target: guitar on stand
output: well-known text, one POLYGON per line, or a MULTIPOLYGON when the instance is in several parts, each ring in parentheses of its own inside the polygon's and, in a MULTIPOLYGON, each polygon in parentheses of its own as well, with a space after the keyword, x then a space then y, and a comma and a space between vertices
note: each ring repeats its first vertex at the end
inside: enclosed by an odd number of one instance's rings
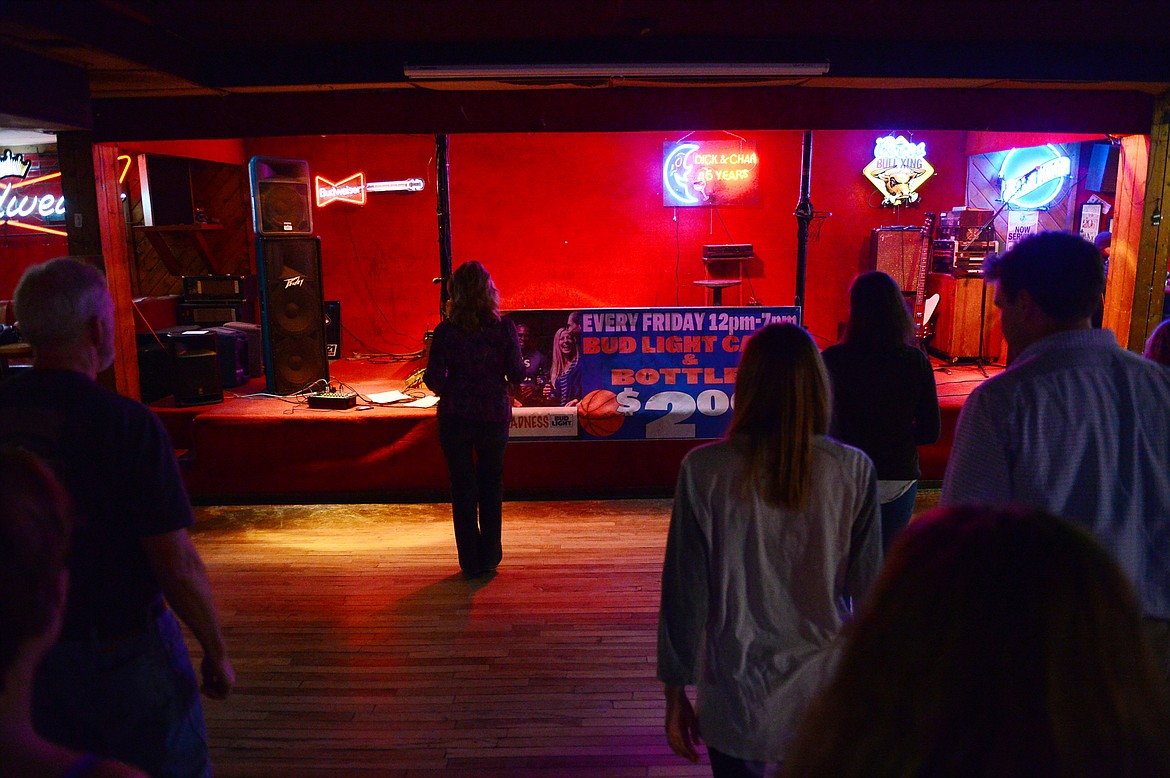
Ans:
POLYGON ((921 246, 919 254, 919 264, 917 270, 917 281, 915 303, 913 309, 915 342, 919 348, 925 349, 926 343, 933 335, 932 319, 941 297, 937 292, 928 299, 925 296, 925 281, 931 257, 933 231, 936 213, 926 213, 921 231, 921 246))

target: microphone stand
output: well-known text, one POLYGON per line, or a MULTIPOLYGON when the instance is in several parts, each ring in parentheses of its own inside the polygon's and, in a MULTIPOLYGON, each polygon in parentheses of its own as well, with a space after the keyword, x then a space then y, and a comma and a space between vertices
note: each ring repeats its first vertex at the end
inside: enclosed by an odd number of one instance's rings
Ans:
POLYGON ((979 339, 978 354, 976 358, 976 365, 982 376, 986 379, 988 375, 985 369, 985 358, 984 351, 985 329, 986 299, 986 282, 982 279, 982 272, 979 280, 981 281, 980 290, 981 300, 979 329, 978 333, 979 339))
MULTIPOLYGON (((985 369, 986 359, 984 349, 986 313, 986 283, 983 277, 983 271, 980 267, 980 315, 978 335, 979 339, 978 353, 976 359, 976 366, 983 377, 989 378, 985 369)), ((982 236, 987 228, 993 226, 995 220, 1009 205, 1009 201, 1004 201, 1002 205, 995 211, 990 219, 981 226, 975 236, 966 242, 957 252, 965 251, 977 240, 982 236)))

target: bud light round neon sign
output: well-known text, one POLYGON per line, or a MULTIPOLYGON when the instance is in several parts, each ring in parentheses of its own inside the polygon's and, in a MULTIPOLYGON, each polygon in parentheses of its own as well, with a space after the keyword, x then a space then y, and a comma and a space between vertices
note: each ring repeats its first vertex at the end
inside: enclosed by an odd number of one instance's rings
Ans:
POLYGON ((1001 201, 1017 209, 1043 209, 1060 195, 1071 173, 1071 160, 1050 143, 1043 146, 1020 149, 1012 149, 1005 157, 1000 169, 1001 201))

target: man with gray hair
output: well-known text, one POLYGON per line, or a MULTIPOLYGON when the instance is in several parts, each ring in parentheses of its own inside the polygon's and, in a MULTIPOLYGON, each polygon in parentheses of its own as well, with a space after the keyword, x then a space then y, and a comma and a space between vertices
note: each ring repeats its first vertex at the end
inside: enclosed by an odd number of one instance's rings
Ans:
POLYGON ((1138 594, 1163 675, 1170 675, 1170 370, 1120 347, 1112 330, 1091 329, 1090 318, 1099 305, 1104 283, 1102 256, 1092 244, 1070 233, 1046 232, 1025 239, 1008 252, 985 261, 985 275, 995 286, 994 304, 1000 309, 1003 333, 1015 357, 1005 371, 975 389, 962 408, 942 489, 941 502, 1017 503, 1039 508, 1074 521, 1093 532, 1128 574, 1138 594))
POLYGON ((156 776, 211 776, 199 685, 175 616, 188 626, 203 650, 201 691, 211 698, 226 698, 235 679, 203 564, 186 531, 195 521, 168 436, 157 417, 141 404, 100 387, 95 377, 114 360, 114 306, 101 271, 75 260, 61 257, 27 269, 13 295, 18 326, 34 351, 33 367, 0 383, 0 442, 18 445, 42 456, 53 468, 73 500, 76 520, 69 563, 70 585, 61 637, 41 663, 33 693, 34 725, 43 736, 77 750, 117 758, 156 776))

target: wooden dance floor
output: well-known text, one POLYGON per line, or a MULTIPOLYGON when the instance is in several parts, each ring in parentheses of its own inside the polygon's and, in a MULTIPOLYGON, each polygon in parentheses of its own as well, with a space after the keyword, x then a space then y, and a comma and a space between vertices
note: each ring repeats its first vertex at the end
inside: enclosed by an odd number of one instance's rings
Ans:
POLYGON ((466 581, 458 572, 447 504, 202 507, 193 535, 208 568, 238 677, 238 687, 227 702, 205 701, 215 774, 227 776, 674 776, 709 775, 709 766, 694 766, 674 756, 664 742, 662 690, 654 675, 659 579, 670 508, 668 500, 506 503, 504 519, 504 561, 493 579, 466 581))

